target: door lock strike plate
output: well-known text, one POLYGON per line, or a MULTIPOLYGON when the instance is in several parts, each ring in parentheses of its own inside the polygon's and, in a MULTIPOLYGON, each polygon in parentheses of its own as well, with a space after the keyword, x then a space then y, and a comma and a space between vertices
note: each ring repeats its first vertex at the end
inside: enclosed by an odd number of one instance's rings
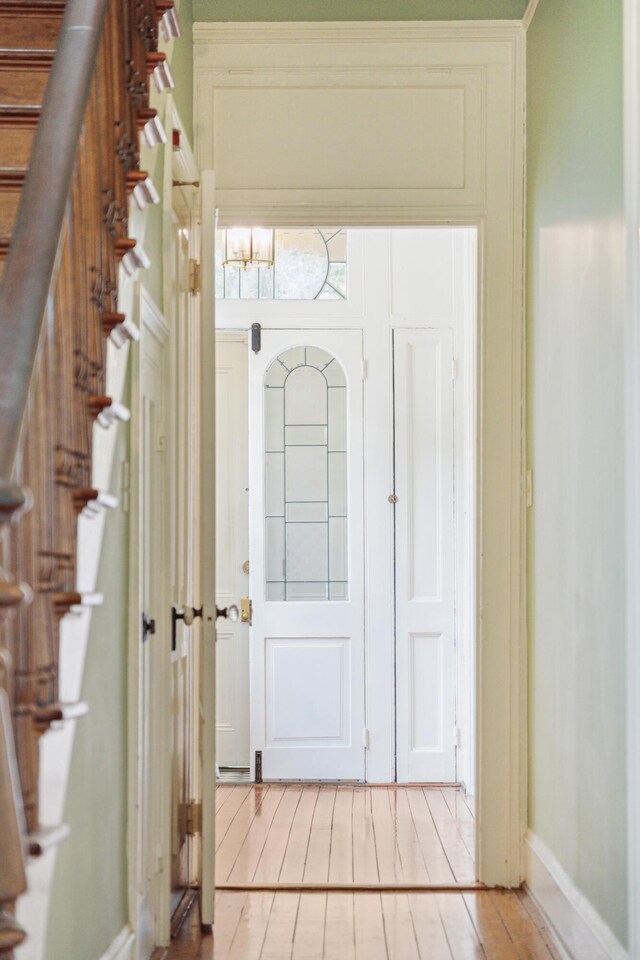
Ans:
POLYGON ((245 597, 241 599, 241 622, 251 625, 252 621, 252 603, 250 598, 245 597))

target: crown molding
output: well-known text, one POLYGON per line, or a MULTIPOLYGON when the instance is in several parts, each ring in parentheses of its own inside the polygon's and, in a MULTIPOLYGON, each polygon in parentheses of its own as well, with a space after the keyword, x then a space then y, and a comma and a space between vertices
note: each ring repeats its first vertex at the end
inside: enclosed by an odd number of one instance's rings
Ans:
POLYGON ((540 2, 540 0, 529 0, 522 20, 522 25, 525 31, 528 30, 534 17, 540 2))
POLYGON ((194 44, 216 43, 233 44, 270 44, 329 43, 333 44, 372 43, 412 43, 460 40, 466 41, 481 40, 511 40, 522 33, 524 21, 516 20, 491 21, 381 21, 364 23, 359 21, 337 22, 252 22, 246 23, 214 22, 196 22, 193 26, 194 44))

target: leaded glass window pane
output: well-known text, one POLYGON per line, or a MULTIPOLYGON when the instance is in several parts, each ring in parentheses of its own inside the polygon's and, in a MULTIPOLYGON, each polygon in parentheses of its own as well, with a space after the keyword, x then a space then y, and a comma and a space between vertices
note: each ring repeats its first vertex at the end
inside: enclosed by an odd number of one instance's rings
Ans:
POLYGON ((275 229, 274 234, 274 265, 270 267, 239 267, 231 265, 224 266, 225 230, 218 231, 216 238, 215 287, 216 299, 246 299, 305 300, 324 299, 347 300, 347 232, 341 228, 301 229, 275 229))
POLYGON ((265 374, 265 482, 266 600, 348 600, 347 477, 346 379, 340 363, 329 353, 316 347, 298 347, 287 350, 272 362, 265 374))

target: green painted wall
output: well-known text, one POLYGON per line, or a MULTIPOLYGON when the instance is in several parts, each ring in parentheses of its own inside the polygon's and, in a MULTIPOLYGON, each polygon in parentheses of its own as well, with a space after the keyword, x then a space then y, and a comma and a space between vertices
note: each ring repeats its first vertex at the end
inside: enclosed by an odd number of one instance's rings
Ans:
POLYGON ((176 9, 181 29, 181 38, 171 43, 166 49, 169 55, 170 65, 176 84, 173 93, 176 105, 190 143, 193 147, 193 47, 192 43, 193 11, 193 0, 176 0, 176 9))
POLYGON ((623 368, 622 0, 542 0, 528 35, 528 459, 534 473, 534 507, 529 513, 530 761, 530 825, 621 941, 626 942, 625 718, 624 591, 623 368))
MULTIPOLYGON (((105 595, 104 605, 94 612, 91 623, 81 697, 89 704, 89 714, 77 722, 64 818, 71 828, 70 837, 59 847, 53 879, 47 930, 45 960, 98 960, 128 921, 126 844, 127 840, 128 576, 129 534, 127 516, 119 508, 107 514, 97 590, 105 595)), ((177 85, 172 93, 188 138, 192 142, 193 102, 192 0, 175 0, 183 37, 164 46, 177 85)), ((163 310, 163 230, 168 217, 161 204, 147 207, 143 214, 132 211, 133 227, 153 265, 147 270, 140 270, 139 277, 158 307, 163 310)), ((166 162, 172 148, 159 145, 151 150, 143 145, 141 161, 162 196, 166 162)), ((119 423, 110 490, 117 493, 120 483, 122 461, 128 459, 128 427, 119 423)), ((152 102, 164 119, 166 95, 152 94, 152 102)))
MULTIPOLYGON (((161 44, 161 48, 167 55, 175 83, 171 93, 190 144, 193 148, 193 77, 192 0, 176 0, 176 10, 181 30, 181 37, 167 44, 161 44)), ((163 227, 165 215, 161 205, 146 207, 144 217, 142 246, 152 262, 152 269, 140 272, 140 279, 147 289, 156 305, 162 309, 163 297, 163 227)), ((148 170, 158 191, 162 195, 165 172, 166 151, 161 145, 150 150, 143 145, 141 160, 143 168, 148 170)), ((152 103, 164 121, 166 95, 158 95, 152 90, 152 103)))
POLYGON ((326 21, 437 20, 520 19, 526 7, 526 0, 194 0, 194 21, 326 21))
MULTIPOLYGON (((89 714, 77 722, 64 818, 71 828, 71 834, 58 850, 51 893, 45 960, 98 960, 128 920, 126 840, 127 826, 127 753, 128 539, 127 515, 118 508, 107 515, 97 590, 105 595, 104 605, 94 611, 89 636, 81 697, 91 706, 89 714)), ((119 424, 111 490, 118 491, 122 461, 128 457, 128 428, 119 424)))

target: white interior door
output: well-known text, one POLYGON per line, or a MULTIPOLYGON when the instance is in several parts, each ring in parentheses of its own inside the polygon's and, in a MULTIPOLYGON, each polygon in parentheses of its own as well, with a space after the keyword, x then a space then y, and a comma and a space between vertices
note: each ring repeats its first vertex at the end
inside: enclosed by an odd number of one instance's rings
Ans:
MULTIPOLYGON (((247 336, 221 334, 216 339, 216 555, 217 603, 220 608, 239 603, 241 597, 249 595, 248 392, 247 336)), ((217 629, 216 670, 217 762, 220 767, 249 767, 250 749, 249 732, 249 625, 244 622, 219 619, 217 629)))
POLYGON ((165 396, 163 386, 166 380, 165 347, 168 331, 162 319, 149 309, 143 299, 141 315, 140 374, 140 472, 141 600, 148 628, 141 627, 138 667, 138 841, 138 927, 136 940, 138 960, 146 960, 162 937, 162 923, 168 911, 168 904, 161 902, 165 891, 163 864, 168 846, 166 832, 169 804, 165 781, 168 728, 166 710, 162 707, 168 700, 168 637, 166 557, 167 547, 167 492, 165 455, 165 396))
MULTIPOLYGON (((199 588, 195 604, 203 610, 203 617, 198 622, 201 627, 194 638, 197 653, 195 669, 199 683, 197 736, 199 757, 197 786, 193 792, 202 802, 202 829, 193 853, 197 864, 196 877, 200 885, 200 921, 203 926, 211 926, 214 920, 215 904, 215 874, 216 732, 215 687, 216 665, 216 567, 215 474, 215 346, 213 270, 202 269, 202 286, 201 303, 194 304, 194 312, 199 321, 193 328, 198 331, 194 339, 194 378, 197 384, 197 403, 199 417, 195 410, 193 434, 200 449, 195 451, 198 467, 196 473, 200 481, 195 499, 198 505, 196 521, 199 531, 199 561, 196 565, 195 580, 199 588)), ((202 222, 208 226, 202 230, 200 257, 202 264, 215 264, 214 227, 216 217, 214 173, 204 169, 200 174, 202 193, 202 222)))
POLYGON ((364 739, 363 433, 362 335, 360 331, 262 330, 261 352, 250 354, 250 574, 253 617, 251 632, 251 753, 261 752, 263 779, 365 779, 364 739))
POLYGON ((455 621, 453 368, 453 333, 447 329, 396 329, 394 335, 396 541, 396 648, 397 774, 400 782, 450 782, 456 780, 455 745, 455 621))

